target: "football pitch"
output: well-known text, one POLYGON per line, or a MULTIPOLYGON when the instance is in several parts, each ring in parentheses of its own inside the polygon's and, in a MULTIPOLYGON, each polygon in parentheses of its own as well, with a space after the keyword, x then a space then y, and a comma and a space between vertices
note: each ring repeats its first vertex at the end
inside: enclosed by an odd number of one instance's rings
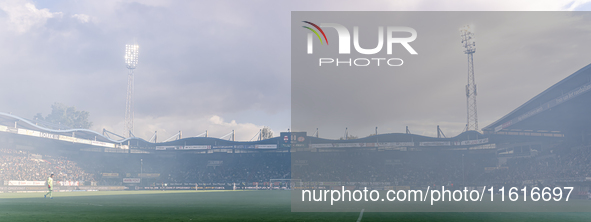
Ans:
POLYGON ((591 213, 387 213, 365 212, 360 217, 360 212, 344 213, 292 213, 290 207, 290 191, 103 191, 99 192, 82 192, 54 193, 54 199, 43 199, 43 193, 0 193, 0 221, 192 221, 353 221, 504 221, 591 221, 591 213))

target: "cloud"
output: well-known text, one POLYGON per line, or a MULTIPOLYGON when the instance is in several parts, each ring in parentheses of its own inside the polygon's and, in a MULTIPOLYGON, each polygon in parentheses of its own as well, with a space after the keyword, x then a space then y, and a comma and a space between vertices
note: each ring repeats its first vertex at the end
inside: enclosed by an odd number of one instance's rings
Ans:
POLYGON ((567 10, 571 11, 575 10, 581 6, 587 3, 591 2, 591 0, 576 0, 570 4, 570 5, 567 10))
POLYGON ((70 17, 77 19, 80 23, 87 23, 93 20, 94 19, 89 16, 90 15, 83 14, 75 14, 70 17))
POLYGON ((59 12, 52 12, 48 9, 37 9, 35 5, 29 2, 21 1, 5 1, 0 4, 0 9, 4 11, 8 16, 7 26, 12 30, 20 34, 24 33, 28 31, 32 28, 41 26, 45 24, 48 19, 56 17, 62 17, 63 13, 59 12))

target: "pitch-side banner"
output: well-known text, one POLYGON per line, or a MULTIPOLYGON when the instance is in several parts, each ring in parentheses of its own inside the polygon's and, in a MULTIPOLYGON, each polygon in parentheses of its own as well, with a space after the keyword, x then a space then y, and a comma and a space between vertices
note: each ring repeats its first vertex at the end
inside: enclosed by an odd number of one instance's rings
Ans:
POLYGON ((43 186, 47 183, 44 181, 8 181, 8 185, 11 186, 43 186))
POLYGON ((332 143, 314 144, 310 144, 310 148, 330 148, 349 147, 399 147, 410 146, 414 146, 414 142, 384 142, 382 143, 332 143))
POLYGON ((591 207, 580 199, 586 199, 589 187, 568 174, 588 166, 574 157, 568 161, 554 161, 558 154, 547 144, 560 144, 565 141, 588 141, 585 121, 575 122, 563 116, 584 115, 591 86, 591 12, 417 12, 383 11, 378 12, 292 11, 290 24, 291 114, 290 132, 281 133, 279 147, 291 147, 291 180, 301 180, 304 185, 293 186, 291 212, 381 212, 591 212, 591 207), (334 181, 330 185, 314 183, 321 181, 334 181), (547 131, 548 137, 533 135, 547 131), (347 184, 344 188, 333 184, 347 184))
POLYGON ((61 186, 79 186, 80 184, 80 182, 78 181, 58 181, 58 184, 61 186))
POLYGON ((194 145, 190 146, 184 146, 183 149, 186 150, 196 150, 211 149, 211 146, 209 145, 194 145))
POLYGON ((139 183, 141 182, 141 178, 123 178, 123 183, 139 183))
POLYGON ((40 132, 38 131, 29 130, 25 129, 18 129, 18 134, 31 136, 40 137, 40 132))
POLYGON ((255 145, 255 149, 277 149, 277 145, 275 144, 257 144, 259 145, 255 145))
POLYGON ((119 173, 102 173, 102 177, 114 178, 119 177, 119 173))

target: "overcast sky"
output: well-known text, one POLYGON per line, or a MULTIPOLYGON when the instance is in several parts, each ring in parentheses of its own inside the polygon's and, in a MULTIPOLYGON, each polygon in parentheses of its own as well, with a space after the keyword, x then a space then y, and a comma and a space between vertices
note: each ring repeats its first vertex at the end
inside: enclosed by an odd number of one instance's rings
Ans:
MULTIPOLYGON (((276 134, 290 127, 290 12, 312 10, 330 11, 353 10, 539 10, 589 10, 591 5, 583 1, 334 1, 151 1, 47 1, 10 0, 0 2, 0 63, 2 86, 0 90, 0 111, 32 119, 36 113, 49 114, 51 103, 60 102, 90 112, 94 131, 105 129, 123 134, 127 72, 123 59, 125 44, 136 42, 140 47, 139 63, 136 70, 135 87, 135 135, 148 139, 154 131, 159 131, 159 138, 167 138, 182 129, 185 138, 208 130, 211 137, 220 137, 235 129, 237 140, 250 140, 262 126, 269 126, 276 134)), ((485 111, 487 104, 479 103, 480 126, 484 127, 562 78, 555 77, 528 82, 526 92, 516 96, 524 88, 515 88, 494 99, 508 102, 487 105, 501 106, 489 112, 485 111)), ((430 114, 431 118, 440 121, 459 112, 451 109, 430 114)), ((436 132, 430 133, 417 123, 415 130, 429 135, 436 132)), ((484 77, 476 81, 487 81, 484 77)), ((425 119, 410 120, 419 122, 425 119)))

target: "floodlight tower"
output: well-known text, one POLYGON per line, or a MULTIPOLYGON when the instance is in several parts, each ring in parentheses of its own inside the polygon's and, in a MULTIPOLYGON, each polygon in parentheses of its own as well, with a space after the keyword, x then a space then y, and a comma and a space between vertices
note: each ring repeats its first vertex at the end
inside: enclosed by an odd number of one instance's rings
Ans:
POLYGON ((460 28, 460 31, 462 40, 461 42, 464 49, 464 53, 467 54, 468 62, 468 84, 466 85, 467 107, 467 120, 466 131, 473 130, 478 130, 477 105, 477 99, 476 101, 477 91, 474 75, 473 56, 476 49, 475 45, 474 30, 470 25, 467 25, 460 28))
POLYGON ((125 61, 128 72, 128 82, 126 103, 126 107, 124 127, 124 136, 128 137, 128 138, 133 136, 133 124, 134 114, 133 105, 134 83, 134 71, 138 62, 138 50, 139 46, 136 44, 131 45, 126 45, 125 61))

